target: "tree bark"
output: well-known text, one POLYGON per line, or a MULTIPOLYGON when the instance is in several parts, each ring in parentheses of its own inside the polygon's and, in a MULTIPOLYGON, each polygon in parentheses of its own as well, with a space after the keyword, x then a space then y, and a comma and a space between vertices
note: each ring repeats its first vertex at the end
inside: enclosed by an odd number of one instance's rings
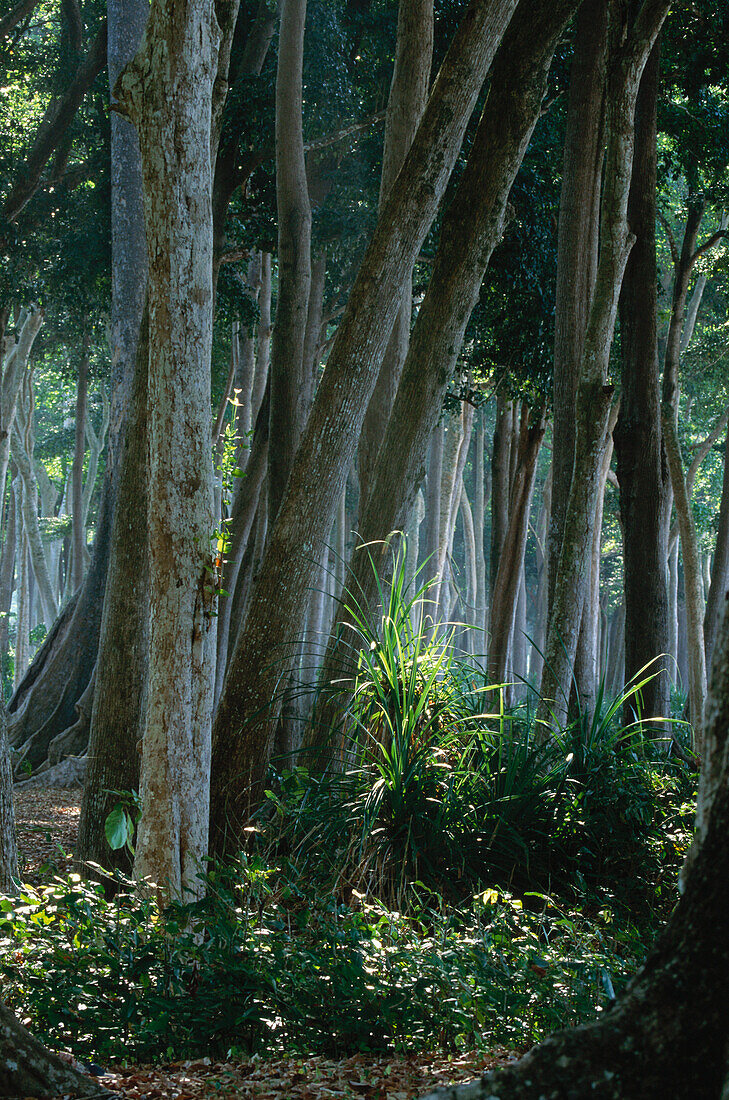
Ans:
POLYGON ((117 502, 112 529, 108 571, 90 721, 87 769, 75 855, 79 865, 91 860, 105 867, 116 865, 130 871, 126 850, 111 851, 105 841, 104 822, 119 797, 113 791, 137 791, 139 787, 139 764, 147 686, 146 667, 148 648, 149 556, 147 540, 147 414, 149 351, 149 319, 145 310, 136 347, 136 368, 126 421, 126 438, 119 462, 117 502))
POLYGON ((279 509, 303 427, 304 415, 302 396, 305 386, 303 361, 311 277, 311 215, 304 153, 302 111, 302 75, 306 0, 282 0, 276 90, 276 174, 278 225, 278 294, 271 350, 271 387, 267 490, 269 516, 273 522, 279 509))
MULTIPOLYGON (((489 258, 501 235, 506 205, 511 186, 540 113, 551 58, 561 32, 575 7, 574 3, 548 5, 530 0, 519 7, 495 63, 491 87, 465 172, 444 220, 433 274, 413 330, 408 355, 378 463, 377 476, 360 524, 360 535, 365 543, 382 541, 390 531, 403 529, 422 477, 422 460, 441 410, 445 391, 452 375, 470 313, 477 298, 489 258)), ((347 589, 357 592, 363 608, 374 608, 378 589, 366 555, 353 555, 347 589)), ((341 679, 342 669, 353 666, 341 641, 330 665, 341 679)), ((339 640, 347 615, 340 608, 333 638, 339 640)))
POLYGON ((296 654, 291 642, 299 635, 317 571, 317 557, 313 552, 322 530, 329 531, 358 440, 360 429, 409 273, 442 198, 479 91, 515 5, 515 0, 472 0, 442 66, 406 161, 383 207, 342 318, 274 527, 250 604, 246 622, 218 708, 213 759, 214 799, 212 821, 218 850, 237 841, 237 833, 250 807, 260 796, 275 729, 277 684, 296 654))
POLYGON ((14 1015, 0 1001, 0 1095, 7 1097, 31 1097, 44 1100, 63 1095, 67 1096, 110 1099, 114 1096, 96 1081, 84 1075, 44 1048, 40 1042, 18 1023, 14 1015))
POLYGON ((542 722, 563 721, 566 716, 574 659, 583 607, 600 467, 613 391, 607 380, 608 364, 622 279, 633 239, 626 218, 632 166, 635 105, 643 69, 669 8, 669 0, 648 0, 612 57, 608 79, 606 172, 602 204, 600 252, 593 299, 584 341, 576 408, 575 458, 559 562, 556 569, 555 596, 547 640, 538 714, 542 722))
POLYGON ((493 603, 494 593, 501 555, 509 524, 510 470, 510 453, 513 435, 512 430, 515 411, 513 401, 500 393, 497 395, 496 418, 493 440, 491 464, 492 492, 491 501, 490 588, 490 623, 493 616, 493 603))
POLYGON ((14 894, 17 890, 17 885, 19 881, 17 844, 15 828, 15 820, 13 800, 13 783, 7 736, 7 718, 4 701, 0 700, 0 894, 14 894))
MULTIPOLYGON (((668 597, 667 546, 662 518, 668 486, 668 472, 662 452, 657 334, 656 211, 657 136, 656 119, 659 77, 660 47, 656 43, 643 75, 636 107, 635 150, 627 219, 637 239, 626 267, 619 308, 623 368, 621 409, 614 435, 622 521, 625 610, 625 674, 627 682, 651 661, 668 650, 668 597)), ((669 676, 664 661, 652 667, 657 673, 642 689, 642 707, 645 717, 666 717, 669 713, 669 676)), ((632 700, 626 702, 626 720, 633 720, 632 700)))
POLYGON ((553 463, 548 563, 550 615, 553 604, 556 573, 562 541, 575 452, 575 421, 577 390, 584 342, 594 290, 597 267, 601 173, 603 160, 608 0, 585 0, 577 15, 574 55, 571 68, 559 216, 555 314, 553 463))
POLYGON ((532 416, 525 405, 522 414, 516 469, 510 495, 509 522, 499 560, 499 564, 492 600, 488 672, 490 682, 500 684, 506 681, 508 672, 509 640, 513 636, 529 523, 529 516, 538 456, 545 430, 542 414, 532 416))
MULTIPOLYGON (((416 131, 426 103, 433 54, 433 0, 400 0, 399 7, 395 63, 387 109, 379 205, 383 203, 403 163, 416 131)), ((363 424, 359 442, 358 468, 360 483, 360 500, 367 500, 377 457, 384 435, 405 359, 410 335, 412 300, 412 270, 403 295, 403 300, 395 322, 363 424)))
POLYGON ((77 386, 75 439, 72 474, 72 590, 76 591, 81 587, 86 561, 86 533, 83 503, 83 470, 85 454, 85 433, 87 410, 89 354, 89 338, 85 319, 81 358, 79 364, 77 386))
POLYGON ((210 116, 220 54, 227 52, 211 0, 192 0, 182 9, 168 0, 160 0, 152 6, 140 49, 117 83, 118 96, 138 127, 142 162, 144 210, 149 262, 149 497, 150 607, 148 686, 142 751, 141 814, 135 855, 134 876, 157 886, 169 898, 201 894, 202 861, 207 854, 210 744, 215 664, 209 651, 213 608, 210 541, 213 528, 213 483, 210 405, 210 359, 212 344, 212 182, 215 118, 210 116))

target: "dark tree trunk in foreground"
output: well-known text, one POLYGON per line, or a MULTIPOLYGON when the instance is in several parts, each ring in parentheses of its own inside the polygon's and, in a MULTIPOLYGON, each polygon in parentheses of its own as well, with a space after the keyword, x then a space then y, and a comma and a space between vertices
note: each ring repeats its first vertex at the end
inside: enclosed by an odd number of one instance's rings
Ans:
POLYGON ((729 1029, 729 905, 729 846, 725 843, 729 825, 729 762, 726 754, 729 726, 729 604, 725 604, 723 618, 716 644, 706 715, 706 755, 702 767, 695 853, 691 852, 683 896, 644 966, 617 1003, 594 1023, 557 1033, 512 1066, 485 1074, 480 1081, 432 1092, 424 1100, 600 1100, 718 1100, 726 1095, 729 1029))
MULTIPOLYGON (((623 365, 621 410, 614 436, 616 450, 623 538, 625 613, 625 682, 668 649, 668 585, 665 528, 661 521, 668 475, 661 453, 660 392, 657 341, 656 207, 656 116, 660 48, 656 45, 644 71, 636 107, 635 150, 627 219, 636 238, 626 269, 619 308, 623 365)), ((653 669, 661 672, 642 688, 642 710, 645 717, 668 716, 669 680, 665 657, 653 669)))
POLYGON ((355 452, 363 419, 410 271, 440 204, 479 92, 515 5, 515 0, 474 0, 463 17, 436 81, 416 137, 383 208, 348 301, 293 467, 284 499, 269 537, 269 542, 219 704, 214 728, 212 812, 211 823, 217 849, 237 845, 237 831, 260 794, 270 756, 282 687, 294 663, 313 585, 318 581, 321 533, 330 531, 355 452))
MULTIPOLYGON (((359 526, 364 543, 380 541, 404 526, 423 475, 422 460, 442 407, 442 403, 493 248, 500 239, 509 192, 540 114, 553 52, 563 28, 576 6, 576 0, 556 4, 537 0, 522 0, 496 59, 490 91, 465 170, 444 221, 433 274, 413 330, 408 355, 378 463, 374 485, 359 526)), ((367 554, 354 554, 345 588, 355 593, 365 613, 373 611, 378 597, 377 583, 367 554)), ((324 674, 325 684, 354 671, 345 630, 349 615, 340 607, 324 674)), ((313 743, 325 743, 340 703, 335 699, 332 716, 320 715, 311 734, 313 743)), ((506 453, 501 457, 505 468, 509 465, 506 453)))
POLYGON ((80 1073, 49 1051, 22 1026, 11 1012, 0 1002, 0 1097, 35 1098, 39 1100, 61 1096, 74 1097, 102 1098, 116 1095, 101 1087, 97 1081, 80 1073))
POLYGON ((704 624, 704 637, 707 666, 710 666, 722 609, 729 586, 729 429, 724 446, 722 495, 718 523, 717 539, 711 573, 711 583, 707 600, 704 624))

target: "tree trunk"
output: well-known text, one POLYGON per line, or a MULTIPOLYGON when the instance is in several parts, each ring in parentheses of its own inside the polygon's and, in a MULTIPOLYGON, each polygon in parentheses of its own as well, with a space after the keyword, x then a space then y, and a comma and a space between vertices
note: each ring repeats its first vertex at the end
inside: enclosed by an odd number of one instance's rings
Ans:
MULTIPOLYGON (((540 111, 553 49, 575 4, 546 5, 530 0, 519 7, 497 59, 488 97, 465 172, 444 221, 433 274, 413 330, 408 355, 378 463, 377 478, 359 527, 364 542, 382 540, 388 532, 403 527, 422 477, 422 462, 460 349, 466 324, 478 294, 489 257, 501 234, 508 195, 540 111)), ((354 554, 347 588, 357 591, 364 607, 374 608, 378 590, 367 558, 354 554)), ((348 665, 344 648, 332 656, 332 667, 340 670, 348 665)))
POLYGON ((31 558, 32 567, 39 590, 44 621, 48 626, 55 621, 58 611, 38 519, 38 489, 33 466, 34 439, 32 429, 33 409, 32 394, 30 398, 27 412, 19 402, 12 430, 13 458, 18 468, 23 485, 22 500, 22 520, 31 558))
POLYGON ((276 135, 276 171, 278 242, 278 293, 271 351, 271 392, 268 461, 268 510, 272 523, 278 512, 303 427, 304 413, 302 395, 305 387, 303 359, 311 278, 311 217, 304 151, 302 121, 302 72, 306 0, 282 0, 278 57, 275 119, 276 135))
POLYGON ((493 598, 501 555, 509 523, 510 471, 510 453, 512 441, 512 428, 515 410, 513 401, 500 393, 497 396, 496 418, 492 448, 491 471, 492 486, 491 503, 490 587, 490 626, 493 619, 493 598))
POLYGON ((537 589, 535 603, 535 617, 532 654, 530 665, 530 684, 536 688, 541 681, 543 665, 543 657, 547 628, 548 604, 548 536, 550 520, 552 489, 552 464, 550 464, 542 492, 542 502, 538 516, 536 532, 537 556, 537 589))
POLYGON ((486 563, 484 545, 485 510, 491 493, 487 491, 485 461, 486 441, 484 423, 484 413, 480 412, 477 419, 476 446, 474 466, 474 498, 473 515, 475 542, 476 586, 474 617, 474 654, 482 654, 485 650, 486 608, 486 563))
POLYGON ((213 600, 210 577, 214 498, 210 406, 210 359, 212 343, 212 164, 216 119, 210 115, 219 57, 227 53, 211 0, 191 0, 184 8, 164 0, 152 6, 139 52, 123 72, 116 89, 138 128, 142 161, 144 209, 149 261, 149 499, 150 605, 148 685, 142 753, 141 815, 135 855, 135 877, 155 884, 168 897, 182 898, 184 890, 199 896, 208 836, 210 742, 215 668, 210 646, 213 600))
POLYGON ((213 770, 214 792, 213 826, 217 832, 216 848, 237 843, 237 831, 261 792, 275 728, 277 684, 296 654, 290 642, 299 635, 318 564, 312 551, 323 529, 328 532, 353 458, 366 409, 411 269, 441 201, 479 91, 515 5, 515 0, 473 0, 464 16, 438 76, 410 152, 384 204, 342 318, 273 530, 217 712, 213 770))
POLYGON ((499 560, 499 565, 492 597, 488 670, 491 683, 504 683, 507 679, 510 639, 513 635, 529 524, 529 516, 538 456, 545 428, 541 414, 535 416, 529 424, 529 411, 526 405, 523 409, 517 461, 509 508, 509 523, 499 560))
POLYGON ((19 1024, 14 1015, 0 1002, 0 1095, 7 1097, 31 1097, 44 1100, 63 1095, 67 1096, 111 1099, 115 1095, 100 1086, 98 1082, 82 1074, 43 1047, 41 1043, 19 1024))
POLYGON ((90 720, 87 769, 76 850, 77 862, 93 861, 103 866, 118 865, 129 871, 127 852, 123 849, 113 853, 105 842, 104 823, 119 796, 114 791, 137 791, 139 787, 139 764, 146 697, 149 599, 149 557, 147 539, 147 412, 149 353, 149 318, 144 312, 137 344, 135 374, 126 421, 126 439, 119 460, 117 504, 112 531, 108 573, 90 720))
MULTIPOLYGON (((427 98, 433 51, 433 0, 400 0, 399 7, 395 63, 387 108, 380 193, 380 207, 387 196, 408 152, 422 115, 427 98)), ((368 498, 371 480, 404 363, 410 335, 412 300, 412 269, 404 291, 401 307, 395 322, 363 424, 359 442, 358 466, 360 483, 360 500, 364 503, 368 498)))
POLYGON ((606 172, 602 203, 600 253, 593 300, 584 341, 576 408, 575 459, 556 578, 553 609, 547 638, 539 715, 541 721, 565 720, 574 660, 585 595, 585 588, 600 469, 613 390, 606 380, 621 283, 633 239, 626 219, 632 165, 635 106, 642 72, 669 7, 669 0, 657 3, 646 14, 644 9, 613 56, 608 77, 606 172))
POLYGON ((87 328, 87 321, 85 317, 82 349, 78 372, 76 408, 75 440, 72 475, 72 590, 77 591, 82 583, 86 561, 86 532, 83 502, 83 471, 85 452, 89 356, 89 336, 87 328))
POLYGON ((575 48, 571 69, 559 217, 555 317, 553 458, 553 482, 548 554, 550 615, 553 604, 556 573, 562 541, 575 452, 575 421, 577 390, 584 342, 594 290, 597 266, 601 172, 603 156, 608 1, 604 0, 585 0, 577 14, 575 48))
MULTIPOLYGON (((656 173, 657 169, 656 126, 660 47, 656 44, 644 71, 636 107, 635 150, 627 218, 637 239, 626 267, 619 308, 623 365, 621 410, 614 434, 622 520, 625 608, 625 677, 630 680, 651 661, 668 650, 668 584, 665 528, 661 518, 665 507, 668 473, 661 451, 660 396, 657 338, 656 215, 656 173)), ((669 674, 664 660, 653 667, 657 674, 641 689, 643 714, 647 717, 666 717, 669 713, 669 674)), ((626 702, 626 720, 633 719, 632 700, 626 702)))
POLYGON ((13 783, 7 736, 7 719, 4 701, 0 699, 0 894, 10 895, 15 893, 19 882, 17 848, 13 799, 13 783))

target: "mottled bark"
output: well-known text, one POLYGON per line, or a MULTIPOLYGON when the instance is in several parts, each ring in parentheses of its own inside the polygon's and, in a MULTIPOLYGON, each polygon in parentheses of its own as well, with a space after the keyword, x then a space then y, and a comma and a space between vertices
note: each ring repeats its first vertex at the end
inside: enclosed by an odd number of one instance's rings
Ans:
POLYGON ((12 894, 16 892, 19 879, 13 796, 13 782, 7 737, 7 718, 4 701, 0 699, 0 894, 12 894))
POLYGON ((215 119, 210 115, 218 73, 218 55, 228 48, 221 39, 220 14, 209 0, 192 0, 182 9, 168 0, 159 0, 152 7, 140 49, 117 83, 118 96, 138 127, 142 162, 144 211, 149 262, 149 496, 150 608, 148 685, 141 764, 142 809, 135 855, 134 876, 156 884, 168 896, 199 895, 202 862, 207 854, 210 744, 215 666, 210 648, 213 601, 211 590, 213 507, 212 442, 210 416, 210 360, 212 341, 212 183, 215 119))
MULTIPOLYGON (((665 526, 662 522, 668 486, 668 471, 662 455, 660 413, 660 389, 657 340, 656 209, 657 134, 656 125, 660 51, 657 43, 644 70, 636 107, 635 150, 627 217, 636 239, 625 273, 619 308, 623 367, 621 411, 614 434, 622 520, 625 609, 625 673, 627 681, 668 649, 668 583, 665 526)), ((651 667, 658 673, 642 689, 642 710, 647 718, 669 715, 669 674, 665 659, 651 667)), ((632 719, 631 701, 625 703, 632 719)))
POLYGON ((213 763, 214 800, 213 825, 217 834, 216 846, 235 845, 239 827, 260 794, 275 729, 277 684, 295 656, 291 642, 299 635, 318 564, 312 552, 322 529, 331 527, 384 351, 411 269, 442 198, 479 91, 515 5, 515 0, 473 0, 463 17, 435 83, 420 126, 404 164, 384 204, 342 318, 289 481, 287 492, 272 530, 243 631, 218 708, 213 763))
MULTIPOLYGON (((386 197, 402 165, 416 131, 426 103, 433 51, 433 0, 400 0, 399 8, 395 63, 387 109, 380 193, 380 206, 386 197)), ((376 461, 384 435, 405 359, 410 333, 412 302, 411 271, 363 424, 359 442, 358 467, 362 503, 367 500, 376 461)))
POLYGON ((43 1100, 61 1096, 85 1097, 103 1099, 114 1095, 100 1085, 98 1081, 84 1075, 49 1051, 22 1026, 8 1009, 0 1001, 0 1095, 7 1097, 31 1097, 43 1100))
POLYGON ((584 340, 576 406, 575 458, 561 548, 555 576, 555 594, 546 646, 539 715, 542 721, 565 720, 578 636, 584 601, 600 469, 613 390, 608 383, 608 365, 622 279, 633 240, 626 218, 632 168, 635 107, 642 72, 669 8, 669 0, 648 0, 621 43, 619 27, 614 28, 616 45, 611 56, 607 97, 607 141, 605 179, 601 211, 600 252, 593 299, 584 340))

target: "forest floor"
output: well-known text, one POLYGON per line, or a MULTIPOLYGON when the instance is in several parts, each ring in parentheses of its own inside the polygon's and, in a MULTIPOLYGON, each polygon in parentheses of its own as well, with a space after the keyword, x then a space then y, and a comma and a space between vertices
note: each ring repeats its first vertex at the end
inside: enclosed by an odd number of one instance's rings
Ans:
MULTIPOLYGON (((511 1061, 520 1054, 499 1047, 486 1055, 482 1052, 452 1054, 422 1053, 400 1056, 363 1053, 340 1059, 295 1056, 273 1059, 254 1056, 246 1060, 221 1063, 205 1059, 154 1066, 107 1066, 98 1082, 129 1100, 202 1100, 209 1097, 254 1100, 347 1100, 357 1097, 367 1100, 412 1100, 432 1088, 475 1078, 483 1071, 511 1061)), ((24 880, 37 885, 47 875, 49 866, 55 866, 60 874, 69 870, 80 814, 81 790, 32 788, 16 791, 15 804, 21 870, 24 880)))

